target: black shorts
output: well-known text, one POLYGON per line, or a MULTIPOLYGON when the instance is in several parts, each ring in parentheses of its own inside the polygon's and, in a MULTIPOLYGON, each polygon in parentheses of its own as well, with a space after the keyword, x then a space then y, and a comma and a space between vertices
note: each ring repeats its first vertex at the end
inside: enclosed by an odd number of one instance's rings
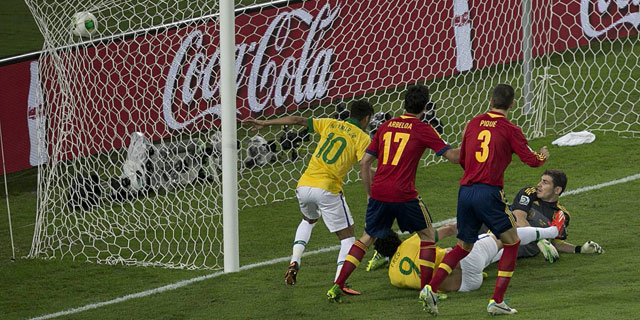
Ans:
POLYGON ((478 232, 483 222, 497 236, 516 226, 515 222, 515 218, 509 209, 504 198, 504 195, 500 187, 483 184, 475 184, 470 186, 461 186, 459 190, 457 212, 457 223, 458 233, 457 237, 467 243, 474 243, 478 236, 478 232))
POLYGON ((397 220, 399 228, 403 231, 408 232, 415 232, 431 226, 432 220, 427 208, 419 197, 410 201, 397 203, 380 201, 370 198, 368 203, 365 224, 365 232, 375 238, 384 238, 392 226, 394 221, 397 220))

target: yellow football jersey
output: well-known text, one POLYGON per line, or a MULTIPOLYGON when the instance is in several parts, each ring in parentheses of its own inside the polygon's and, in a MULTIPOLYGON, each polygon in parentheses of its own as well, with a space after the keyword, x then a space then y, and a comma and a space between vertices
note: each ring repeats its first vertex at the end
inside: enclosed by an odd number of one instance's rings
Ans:
MULTIPOLYGON (((414 235, 401 243, 393 257, 391 258, 388 272, 391 284, 396 287, 420 290, 420 271, 418 263, 420 247, 420 237, 415 233, 414 235)), ((446 253, 446 249, 436 247, 436 258, 434 270, 434 274, 446 253)))
POLYGON ((361 160, 370 142, 370 138, 368 134, 360 128, 357 120, 350 118, 345 121, 327 118, 316 119, 314 118, 309 118, 308 128, 310 132, 317 132, 320 136, 320 140, 310 160, 307 168, 298 183, 298 186, 307 186, 320 188, 336 194, 342 191, 343 179, 356 162, 361 160))

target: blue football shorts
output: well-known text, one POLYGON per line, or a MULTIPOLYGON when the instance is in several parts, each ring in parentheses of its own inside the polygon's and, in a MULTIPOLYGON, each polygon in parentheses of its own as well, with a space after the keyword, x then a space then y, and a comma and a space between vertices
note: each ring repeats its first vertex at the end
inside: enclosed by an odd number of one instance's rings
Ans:
POLYGON ((474 243, 478 237, 478 233, 483 223, 497 236, 516 226, 515 218, 509 209, 504 197, 502 190, 500 187, 477 183, 470 186, 461 186, 459 190, 457 212, 457 224, 458 232, 457 237, 467 243, 474 243))
POLYGON ((397 220, 398 225, 401 230, 407 232, 415 232, 426 228, 431 227, 432 221, 430 214, 426 206, 419 197, 416 199, 405 202, 388 202, 380 201, 370 198, 368 203, 365 222, 365 232, 375 238, 384 238, 392 226, 394 221, 397 220))

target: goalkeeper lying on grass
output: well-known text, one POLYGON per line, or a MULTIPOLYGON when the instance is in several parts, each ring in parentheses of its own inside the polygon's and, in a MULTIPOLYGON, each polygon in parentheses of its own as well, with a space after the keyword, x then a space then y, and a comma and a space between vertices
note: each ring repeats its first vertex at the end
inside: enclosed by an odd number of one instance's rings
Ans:
MULTIPOLYGON (((512 211, 517 220, 517 227, 545 227, 549 226, 556 212, 561 211, 565 213, 565 227, 568 227, 571 217, 565 207, 557 201, 566 188, 567 182, 567 176, 562 170, 545 170, 542 175, 536 187, 525 187, 521 189, 514 199, 511 205, 512 211)), ((600 254, 605 251, 596 243, 592 241, 588 241, 581 245, 574 245, 565 241, 567 237, 567 228, 559 235, 558 239, 550 241, 546 240, 541 240, 536 243, 532 243, 528 245, 521 244, 518 253, 518 258, 535 256, 541 251, 548 262, 552 263, 559 258, 558 252, 567 253, 596 253, 600 254)))
MULTIPOLYGON (((387 237, 379 239, 374 243, 376 252, 367 269, 369 271, 384 264, 380 256, 389 257, 389 277, 392 285, 402 288, 408 288, 420 290, 419 258, 420 240, 416 234, 402 242, 394 231, 390 231, 387 237)), ((439 287, 440 292, 457 291, 462 292, 476 290, 480 287, 483 281, 483 271, 490 263, 498 261, 501 255, 502 243, 493 234, 486 233, 479 235, 471 252, 464 258, 439 287)), ((517 232, 522 244, 527 244, 542 239, 552 239, 563 233, 564 216, 560 213, 553 222, 551 227, 543 228, 526 227, 518 228, 517 232)), ((452 223, 438 228, 436 239, 442 239, 457 232, 456 224, 452 223)), ((448 249, 436 247, 435 271, 438 267, 448 249)))

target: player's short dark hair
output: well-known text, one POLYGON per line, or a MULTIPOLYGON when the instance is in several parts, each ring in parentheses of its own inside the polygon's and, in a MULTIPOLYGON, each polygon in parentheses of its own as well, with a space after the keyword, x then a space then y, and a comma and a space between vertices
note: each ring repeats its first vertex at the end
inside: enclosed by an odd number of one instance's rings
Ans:
POLYGON ((371 116, 374 114, 374 110, 372 105, 367 101, 362 99, 363 100, 357 100, 352 102, 350 106, 350 117, 360 120, 364 119, 367 116, 371 116))
POLYGON ((547 175, 553 178, 552 179, 552 180, 554 187, 560 187, 562 188, 562 192, 560 194, 565 191, 567 183, 567 177, 565 173, 563 171, 555 169, 548 169, 544 171, 543 175, 547 175))
POLYGON ((378 239, 376 241, 374 244, 374 248, 377 252, 386 257, 392 257, 402 242, 399 237, 397 233, 390 229, 386 237, 378 239))
POLYGON ((491 99, 492 103, 492 107, 503 110, 508 110, 514 100, 515 93, 513 87, 509 85, 505 84, 498 84, 493 90, 491 99))
POLYGON ((405 97, 404 102, 404 107, 407 112, 415 114, 422 112, 430 101, 429 95, 429 91, 427 87, 423 85, 413 85, 408 87, 405 97))

